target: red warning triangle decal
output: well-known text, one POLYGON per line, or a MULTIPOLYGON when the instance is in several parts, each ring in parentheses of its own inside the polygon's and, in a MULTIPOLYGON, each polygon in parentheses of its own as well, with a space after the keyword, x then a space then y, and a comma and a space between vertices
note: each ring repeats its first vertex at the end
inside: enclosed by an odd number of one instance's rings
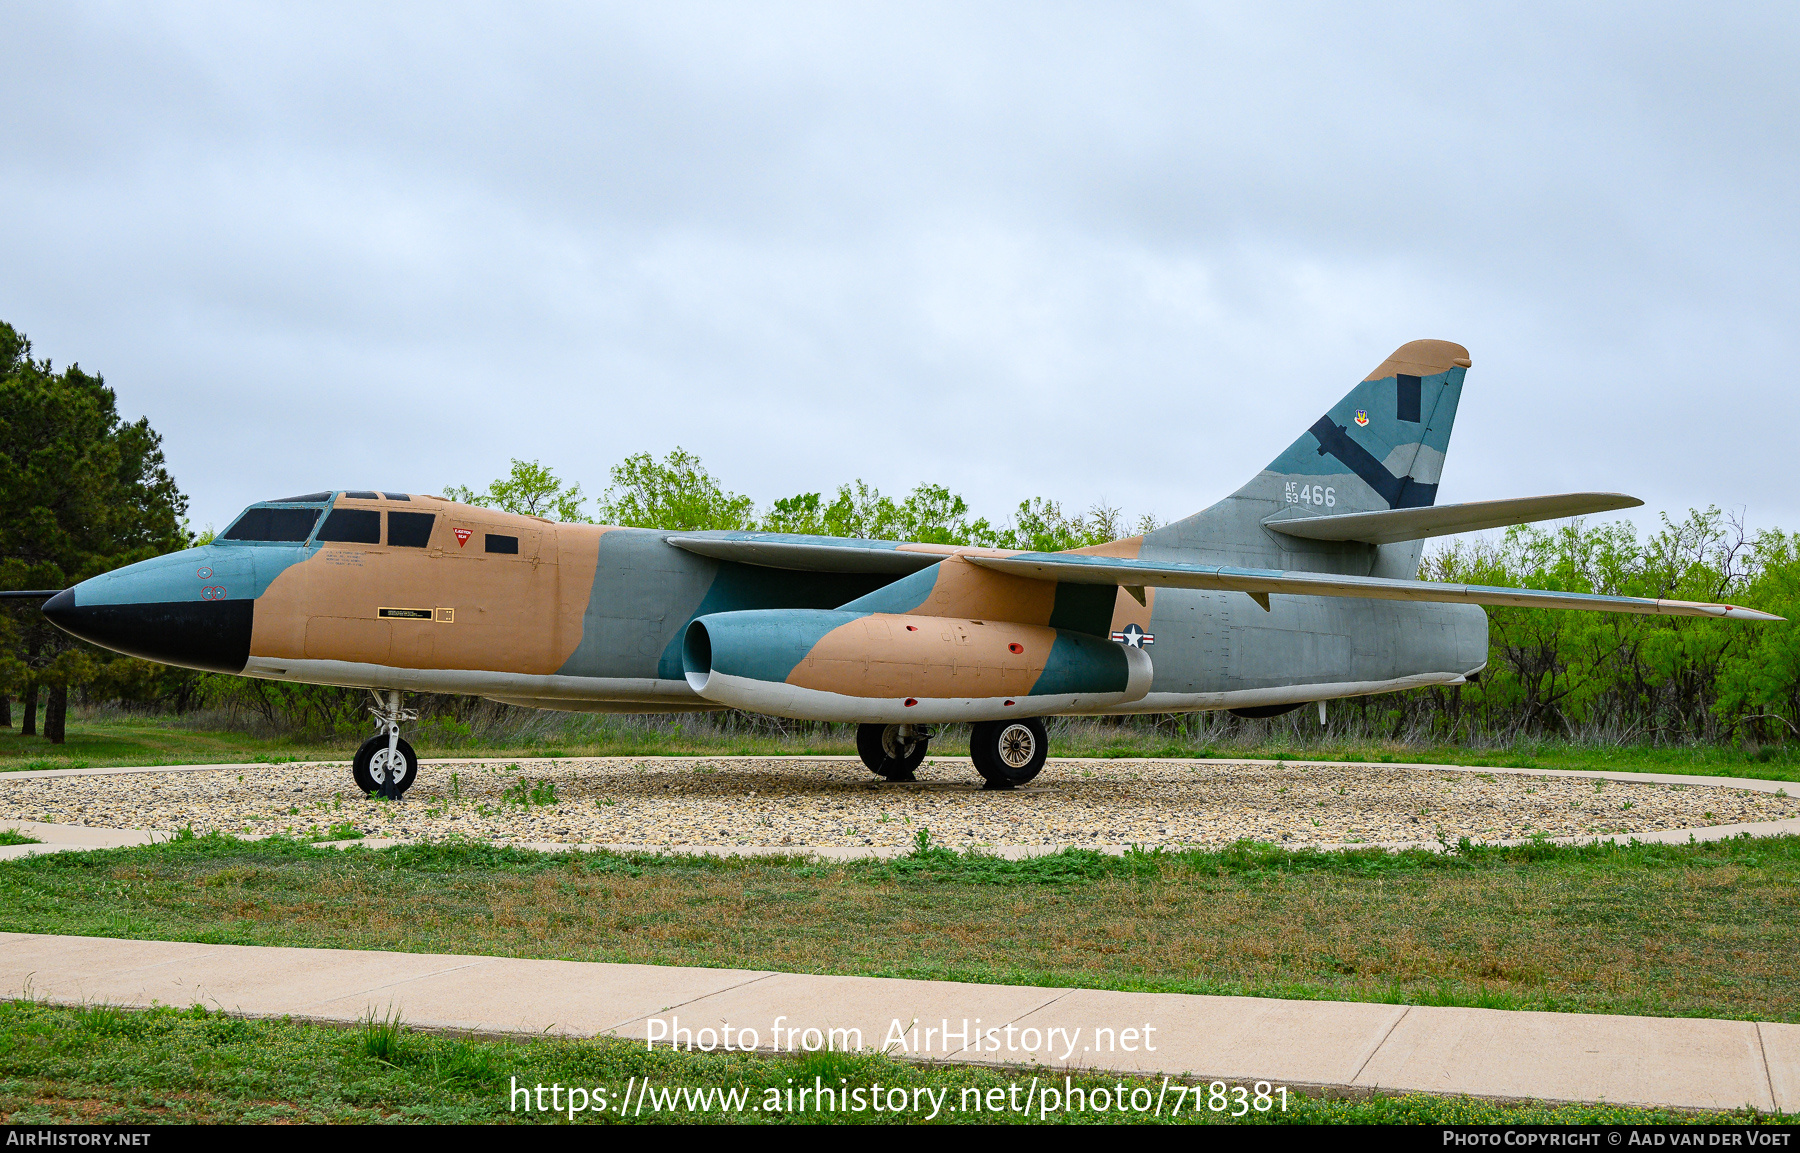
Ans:
POLYGON ((459 543, 459 547, 465 546, 472 533, 470 529, 461 527, 453 528, 453 532, 459 543))

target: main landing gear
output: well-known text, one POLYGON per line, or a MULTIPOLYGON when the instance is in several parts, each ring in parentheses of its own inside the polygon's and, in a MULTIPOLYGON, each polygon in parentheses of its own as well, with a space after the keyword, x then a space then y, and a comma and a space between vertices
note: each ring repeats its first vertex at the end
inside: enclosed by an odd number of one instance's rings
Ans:
POLYGON ((417 712, 401 708, 401 693, 396 690, 386 694, 372 693, 378 702, 368 708, 375 718, 377 733, 359 747, 352 764, 352 779, 365 794, 378 794, 386 799, 397 800, 414 781, 418 770, 417 757, 411 745, 399 736, 401 722, 417 719, 417 712))
POLYGON ((915 780, 915 772, 925 756, 931 734, 927 726, 895 724, 860 724, 857 733, 858 752, 866 766, 873 772, 889 781, 908 782, 915 780))
MULTIPOLYGON (((1045 724, 1039 717, 1014 720, 985 722, 972 725, 970 749, 972 761, 984 781, 984 788, 992 790, 1010 789, 1028 782, 1038 774, 1047 759, 1048 741, 1045 724)), ((925 725, 863 724, 858 726, 857 747, 864 764, 873 772, 889 781, 908 782, 915 780, 915 771, 922 762, 932 733, 925 725)))
POLYGON ((977 770, 984 779, 984 788, 991 790, 1011 789, 1032 780, 1042 768, 1047 758, 1048 744, 1046 725, 1040 718, 982 722, 971 726, 971 757, 977 770))

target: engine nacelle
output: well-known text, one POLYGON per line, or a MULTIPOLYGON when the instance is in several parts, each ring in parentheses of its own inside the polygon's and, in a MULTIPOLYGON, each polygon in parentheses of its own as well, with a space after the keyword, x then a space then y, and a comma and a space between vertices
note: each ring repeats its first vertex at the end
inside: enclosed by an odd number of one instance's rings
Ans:
POLYGON ((738 708, 792 718, 861 723, 900 722, 930 723, 995 720, 1010 716, 1099 711, 1142 699, 1151 690, 1152 666, 1147 652, 1079 632, 1008 622, 825 610, 750 610, 709 615, 692 621, 684 638, 682 657, 687 683, 705 699, 738 708))

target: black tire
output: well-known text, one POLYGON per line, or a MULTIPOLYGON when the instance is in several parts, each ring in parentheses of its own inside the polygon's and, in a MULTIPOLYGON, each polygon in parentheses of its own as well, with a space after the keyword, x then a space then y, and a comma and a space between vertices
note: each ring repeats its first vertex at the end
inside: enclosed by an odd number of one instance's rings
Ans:
POLYGON ((1046 725, 1036 717, 1005 721, 980 722, 971 727, 971 758, 987 789, 1009 789, 1033 780, 1047 760, 1048 744, 1046 725))
MULTIPOLYGON (((380 794, 384 782, 377 778, 378 753, 381 762, 385 762, 388 750, 389 737, 383 735, 369 738, 356 752, 352 765, 352 777, 357 786, 367 795, 380 794)), ((403 759, 405 767, 396 789, 396 795, 403 795, 415 780, 419 768, 415 751, 403 737, 397 744, 397 750, 403 759)))
POLYGON ((860 724, 857 733, 857 746, 860 757, 871 771, 888 780, 900 782, 915 780, 915 771, 925 758, 929 737, 903 737, 903 730, 916 730, 914 726, 871 724, 860 724))

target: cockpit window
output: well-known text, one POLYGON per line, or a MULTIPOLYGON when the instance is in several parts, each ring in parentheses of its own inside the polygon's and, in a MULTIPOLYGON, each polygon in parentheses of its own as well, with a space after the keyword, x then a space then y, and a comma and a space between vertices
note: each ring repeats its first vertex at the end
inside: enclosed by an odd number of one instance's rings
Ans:
POLYGON ((303 542, 309 538, 322 513, 318 509, 253 507, 246 511, 219 539, 234 541, 279 542, 303 542))
POLYGON ((393 511, 388 513, 388 542, 390 546, 423 548, 428 546, 436 514, 393 511))
POLYGON ((384 493, 387 499, 395 501, 410 501, 410 495, 399 493, 384 493))
POLYGON ((346 498, 362 500, 373 500, 380 499, 380 494, 374 491, 347 491, 342 494, 346 498))
POLYGON ((329 492, 318 492, 304 495, 282 498, 268 502, 277 504, 286 503, 292 504, 305 503, 315 503, 327 501, 333 494, 329 492))
POLYGON ((362 509, 340 508, 331 512, 319 532, 317 539, 322 542, 335 542, 379 544, 381 533, 381 512, 375 509, 362 509))

